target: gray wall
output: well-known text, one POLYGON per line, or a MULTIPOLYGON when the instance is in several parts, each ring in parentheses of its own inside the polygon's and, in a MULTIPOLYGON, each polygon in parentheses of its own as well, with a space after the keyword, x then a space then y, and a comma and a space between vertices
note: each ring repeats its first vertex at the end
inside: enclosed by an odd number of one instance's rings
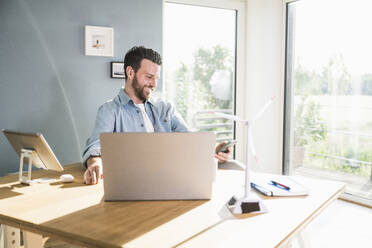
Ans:
MULTIPOLYGON (((123 61, 124 53, 134 45, 144 45, 153 48, 161 53, 162 41, 162 0, 105 0, 0 0, 0 128, 26 132, 41 132, 44 136, 62 164, 67 164, 80 161, 85 142, 93 128, 97 109, 101 104, 115 96, 120 88, 124 84, 124 80, 110 79, 110 61, 123 61), (114 28, 114 57, 84 56, 84 25, 106 26, 114 28)), ((1 132, 0 137, 0 176, 18 170, 19 158, 1 132)))

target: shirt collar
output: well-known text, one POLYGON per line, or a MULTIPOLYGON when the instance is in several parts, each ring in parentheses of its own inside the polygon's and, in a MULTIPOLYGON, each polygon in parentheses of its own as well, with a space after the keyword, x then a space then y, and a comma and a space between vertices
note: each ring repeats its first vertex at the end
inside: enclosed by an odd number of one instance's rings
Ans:
MULTIPOLYGON (((124 90, 124 88, 123 86, 120 90, 118 95, 119 95, 120 100, 124 106, 130 102, 132 102, 134 104, 133 100, 130 98, 124 90)), ((149 104, 153 105, 153 101, 150 99, 144 102, 146 105, 146 102, 151 103, 149 104)))

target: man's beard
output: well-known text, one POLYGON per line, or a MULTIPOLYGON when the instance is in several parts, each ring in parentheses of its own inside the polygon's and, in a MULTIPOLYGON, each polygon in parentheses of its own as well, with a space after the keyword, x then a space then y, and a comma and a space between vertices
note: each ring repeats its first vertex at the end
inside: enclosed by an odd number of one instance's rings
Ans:
POLYGON ((132 86, 134 90, 135 95, 142 101, 144 101, 148 100, 151 94, 151 90, 149 94, 146 94, 145 92, 145 88, 148 88, 152 90, 154 89, 152 87, 148 87, 146 86, 140 87, 138 83, 137 76, 135 75, 132 82, 132 86))

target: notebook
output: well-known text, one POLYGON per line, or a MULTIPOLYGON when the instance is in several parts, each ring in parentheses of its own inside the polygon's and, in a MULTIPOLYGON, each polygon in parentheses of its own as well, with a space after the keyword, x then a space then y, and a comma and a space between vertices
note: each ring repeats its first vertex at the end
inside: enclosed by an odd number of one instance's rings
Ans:
POLYGON ((100 137, 103 167, 104 182, 104 201, 138 200, 176 200, 199 199, 211 199, 212 185, 217 169, 217 163, 214 158, 216 135, 212 132, 189 132, 187 133, 102 133, 100 137))
POLYGON ((267 196, 300 196, 309 194, 309 189, 304 186, 299 182, 290 176, 277 176, 273 175, 271 176, 255 174, 252 178, 251 183, 251 187, 257 191, 267 196))

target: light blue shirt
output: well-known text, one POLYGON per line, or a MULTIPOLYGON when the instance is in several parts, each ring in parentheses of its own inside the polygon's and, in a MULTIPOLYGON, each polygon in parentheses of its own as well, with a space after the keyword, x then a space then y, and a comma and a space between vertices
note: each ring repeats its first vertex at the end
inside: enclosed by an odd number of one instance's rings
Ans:
MULTIPOLYGON (((91 156, 101 156, 100 145, 100 133, 109 132, 109 133, 122 132, 146 132, 143 116, 139 107, 135 106, 134 102, 129 97, 122 88, 114 99, 105 103, 99 107, 95 124, 92 134, 86 143, 86 147, 83 154, 83 164, 85 165, 86 160, 91 156)), ((144 104, 146 112, 152 122, 155 132, 188 132, 189 130, 181 115, 177 112, 171 104, 163 101, 157 101, 147 100, 144 104)))

